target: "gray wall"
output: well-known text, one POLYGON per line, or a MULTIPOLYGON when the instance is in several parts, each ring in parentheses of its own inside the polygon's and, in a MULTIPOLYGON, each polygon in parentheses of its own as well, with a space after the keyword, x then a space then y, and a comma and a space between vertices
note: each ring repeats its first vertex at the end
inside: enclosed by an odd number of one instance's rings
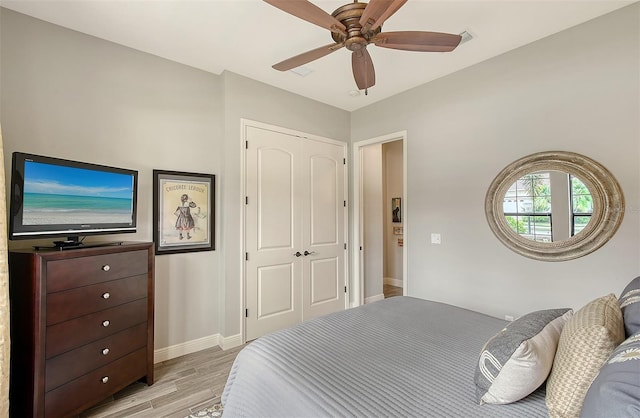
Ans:
POLYGON ((363 250, 362 251, 362 274, 364 281, 364 304, 383 298, 384 252, 384 207, 383 194, 384 190, 383 183, 383 146, 379 144, 372 144, 362 148, 361 161, 361 179, 362 183, 361 200, 363 250))
MULTIPOLYGON (((222 82, 220 77, 45 23, 1 8, 1 115, 4 143, 5 165, 9 170, 12 151, 22 151, 139 170, 138 234, 106 237, 111 240, 152 240, 152 172, 154 168, 189 172, 220 173, 221 163, 219 138, 223 135, 222 124, 223 119, 222 82)), ((217 333, 220 317, 211 300, 219 291, 218 271, 221 264, 220 252, 210 252, 156 257, 156 349, 217 333)), ((29 246, 33 242, 15 241, 10 246, 29 246)))
POLYGON ((563 306, 579 307, 590 300, 611 292, 618 294, 639 271, 639 163, 640 65, 639 8, 636 4, 383 101, 351 113, 352 141, 363 140, 406 129, 408 133, 408 219, 411 229, 405 232, 405 249, 408 253, 408 295, 452 303, 498 316, 523 314, 534 309, 563 306), (494 176, 506 165, 519 157, 540 151, 557 149, 582 153, 602 163, 616 176, 624 191, 627 205, 624 221, 616 235, 602 248, 584 258, 558 263, 534 261, 515 254, 498 242, 489 229, 483 211, 485 193, 494 176), (431 232, 442 233, 442 245, 433 245, 428 242, 431 232))
POLYGON ((462 305, 499 316, 550 306, 578 306, 607 292, 619 293, 626 281, 638 274, 640 173, 639 169, 639 8, 635 5, 352 113, 330 107, 231 73, 214 75, 58 27, 0 8, 0 112, 5 148, 5 164, 9 165, 11 152, 18 150, 131 168, 140 170, 139 233, 113 239, 152 240, 152 168, 217 174, 216 252, 156 256, 156 348, 168 347, 217 334, 231 338, 241 331, 241 146, 240 117, 340 140, 361 140, 407 129, 408 133, 408 197, 405 202, 411 229, 405 231, 405 249, 408 253, 408 290, 411 295, 462 305), (535 151, 561 149, 583 153, 603 163, 616 175, 627 197, 627 212, 621 229, 605 247, 587 257, 563 263, 544 263, 523 258, 503 247, 489 231, 483 212, 484 193, 496 173, 512 160, 535 151), (427 242, 431 232, 442 233, 442 245, 434 246, 427 242))
MULTIPOLYGON (((100 239, 150 241, 152 237, 152 169, 158 169, 217 174, 216 251, 156 256, 156 350, 219 334, 223 337, 235 337, 241 330, 240 174, 240 117, 247 118, 340 140, 349 140, 349 116, 347 112, 229 73, 218 76, 72 31, 0 8, 0 120, 2 124, 6 168, 10 168, 11 152, 22 151, 135 169, 139 170, 138 234, 104 237, 100 239)), ((34 245, 33 241, 11 242, 12 247, 34 245)))

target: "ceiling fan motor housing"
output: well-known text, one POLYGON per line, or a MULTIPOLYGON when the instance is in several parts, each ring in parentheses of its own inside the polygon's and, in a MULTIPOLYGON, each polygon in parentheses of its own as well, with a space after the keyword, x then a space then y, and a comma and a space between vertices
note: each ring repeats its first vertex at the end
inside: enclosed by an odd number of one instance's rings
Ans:
POLYGON ((343 43, 348 50, 353 51, 358 51, 363 49, 370 43, 372 38, 381 32, 383 26, 380 26, 374 30, 370 30, 365 33, 361 33, 362 27, 359 21, 368 3, 361 3, 355 2, 340 7, 333 12, 332 16, 342 23, 346 28, 347 35, 333 32, 331 34, 334 41, 339 44, 343 43))

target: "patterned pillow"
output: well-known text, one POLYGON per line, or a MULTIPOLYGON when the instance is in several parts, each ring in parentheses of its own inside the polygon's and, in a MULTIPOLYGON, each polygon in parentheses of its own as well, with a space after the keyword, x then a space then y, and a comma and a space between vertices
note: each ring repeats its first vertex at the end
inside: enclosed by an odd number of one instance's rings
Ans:
POLYGON ((581 414, 583 418, 610 417, 640 417, 640 331, 626 340, 616 348, 601 369, 598 375, 590 387, 586 395, 581 414))
POLYGON ((489 340, 482 349, 475 373, 476 396, 479 403, 506 404, 522 399, 534 391, 546 380, 551 369, 561 331, 566 322, 573 314, 572 310, 566 308, 538 311, 527 314, 513 322, 489 340))
POLYGON ((623 315, 625 330, 627 337, 640 331, 640 276, 634 279, 626 286, 621 295, 619 301, 623 315))
POLYGON ((624 329, 621 312, 616 296, 612 294, 592 301, 578 311, 574 315, 566 324, 562 332, 551 372, 547 383, 546 394, 546 402, 550 417, 578 417, 587 391, 598 372, 616 346, 624 340, 624 329))

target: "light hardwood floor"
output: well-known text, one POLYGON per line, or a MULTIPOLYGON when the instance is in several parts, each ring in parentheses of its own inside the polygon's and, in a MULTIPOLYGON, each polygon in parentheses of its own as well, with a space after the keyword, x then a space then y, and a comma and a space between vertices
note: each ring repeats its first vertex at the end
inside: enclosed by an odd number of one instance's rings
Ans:
POLYGON ((398 287, 386 284, 384 284, 383 287, 383 293, 385 298, 387 298, 395 296, 402 296, 403 292, 403 288, 402 287, 398 287))
POLYGON ((149 387, 143 383, 136 383, 124 389, 100 404, 82 413, 79 417, 110 418, 139 417, 158 418, 162 417, 181 418, 213 405, 219 401, 233 361, 242 346, 224 351, 217 347, 197 352, 156 364, 154 372, 155 383, 149 387))

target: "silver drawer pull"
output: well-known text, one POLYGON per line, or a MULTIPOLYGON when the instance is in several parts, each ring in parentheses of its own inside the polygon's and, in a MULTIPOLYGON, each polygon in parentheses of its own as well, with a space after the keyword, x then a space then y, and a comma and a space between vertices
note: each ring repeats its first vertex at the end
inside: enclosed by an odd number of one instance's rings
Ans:
POLYGON ((109 381, 109 377, 107 376, 105 376, 101 378, 101 382, 104 384, 105 384, 109 381))
POLYGON ((108 327, 110 325, 110 321, 109 320, 105 320, 102 322, 102 326, 104 327, 108 327))
POLYGON ((103 299, 108 299, 110 298, 110 294, 109 292, 105 292, 102 296, 103 299))
POLYGON ((102 350, 102 354, 106 356, 107 355, 109 354, 110 350, 109 348, 105 348, 102 350))
POLYGON ((103 266, 102 267, 101 269, 106 272, 108 272, 110 270, 110 266, 108 264, 103 266))

